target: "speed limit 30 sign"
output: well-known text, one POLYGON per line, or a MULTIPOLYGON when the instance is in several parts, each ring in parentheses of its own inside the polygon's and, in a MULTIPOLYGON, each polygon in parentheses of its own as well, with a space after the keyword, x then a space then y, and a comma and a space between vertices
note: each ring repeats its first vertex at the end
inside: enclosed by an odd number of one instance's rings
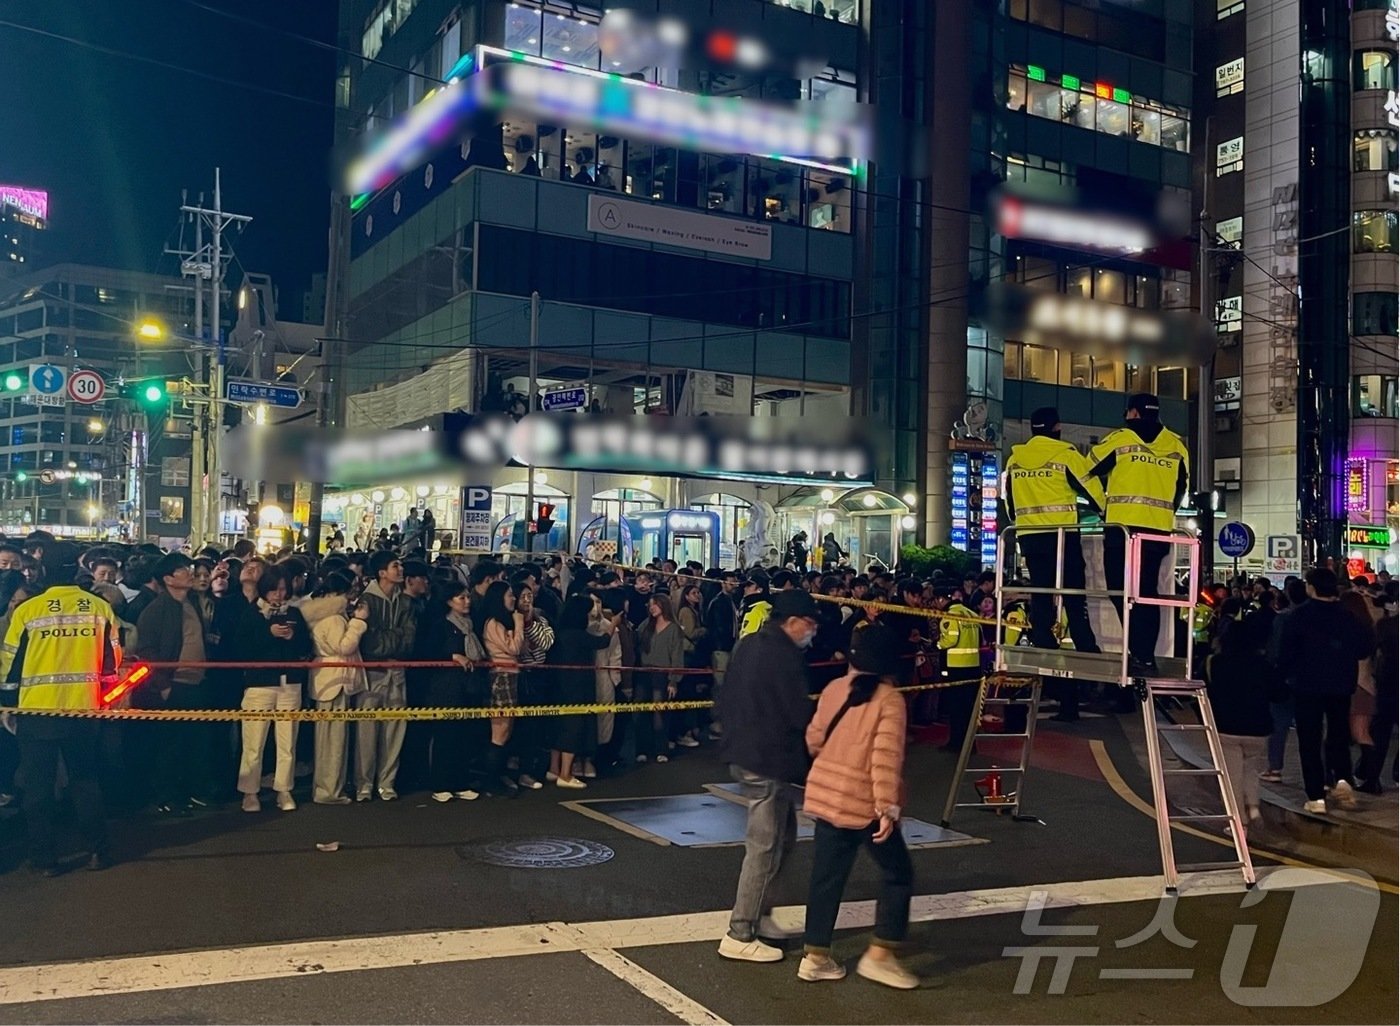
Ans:
POLYGON ((102 400, 105 394, 105 382, 101 375, 95 371, 89 370, 80 370, 71 374, 68 379, 67 390, 69 397, 80 404, 92 404, 102 400))

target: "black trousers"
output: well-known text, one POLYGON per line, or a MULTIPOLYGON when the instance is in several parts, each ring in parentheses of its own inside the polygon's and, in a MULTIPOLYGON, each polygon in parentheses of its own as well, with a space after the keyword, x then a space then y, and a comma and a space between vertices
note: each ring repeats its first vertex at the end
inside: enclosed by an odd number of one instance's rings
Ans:
POLYGON ((907 937, 913 881, 912 862, 898 827, 886 841, 877 844, 872 839, 879 822, 857 829, 844 829, 817 819, 815 823, 813 867, 809 891, 804 938, 805 950, 826 952, 830 949, 843 893, 858 852, 863 845, 881 870, 882 880, 877 900, 874 939, 877 945, 891 947, 901 944, 907 937))
MULTIPOLYGON (((1143 662, 1153 662, 1160 627, 1161 607, 1156 605, 1138 604, 1133 608, 1126 641, 1129 653, 1143 662)), ((1103 534, 1104 568, 1107 587, 1110 591, 1124 591, 1127 538, 1123 531, 1111 526, 1103 534)), ((1162 561, 1169 555, 1170 546, 1164 542, 1144 542, 1141 547, 1141 561, 1138 584, 1138 594, 1145 598, 1160 598, 1158 587, 1158 576, 1162 561)), ((1122 597, 1113 597, 1112 601, 1121 621, 1124 614, 1122 597)))
POLYGON ((24 792, 22 805, 27 825, 30 860, 38 867, 55 865, 58 855, 58 802, 55 794, 59 760, 62 756, 68 779, 68 791, 82 848, 89 853, 105 853, 107 845, 105 814, 99 771, 100 740, 97 721, 52 719, 39 721, 21 718, 18 728, 19 760, 17 779, 24 792))
POLYGON ((1340 780, 1352 781, 1349 719, 1351 695, 1323 696, 1295 693, 1294 700, 1296 729, 1305 791, 1309 800, 1323 800, 1326 786, 1340 780))
MULTIPOLYGON (((940 708, 946 718, 949 728, 949 736, 946 745, 949 749, 960 750, 971 721, 972 712, 976 700, 977 684, 965 684, 938 692, 940 708)), ((942 681, 948 682, 980 680, 982 673, 980 667, 949 668, 942 681)))
MULTIPOLYGON (((1031 586, 1037 588, 1052 588, 1056 587, 1057 534, 1053 532, 1019 535, 1018 544, 1026 562, 1031 586)), ((1061 596, 1071 637, 1078 652, 1099 652, 1088 614, 1086 597, 1082 594, 1061 596)), ((1030 602, 1031 641, 1035 647, 1053 649, 1059 646, 1052 632, 1056 620, 1054 594, 1032 594, 1030 602)), ((1086 579, 1085 568, 1079 534, 1067 531, 1064 540, 1063 571, 1059 586, 1067 589, 1083 591, 1086 579)))

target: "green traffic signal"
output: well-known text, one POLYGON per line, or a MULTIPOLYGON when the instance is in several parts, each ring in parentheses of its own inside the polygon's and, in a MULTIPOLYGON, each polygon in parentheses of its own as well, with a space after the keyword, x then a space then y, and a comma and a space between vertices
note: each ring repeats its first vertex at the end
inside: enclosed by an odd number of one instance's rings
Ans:
POLYGON ((5 373, 4 380, 4 389, 8 392, 13 392, 21 390, 25 384, 23 376, 19 372, 13 371, 5 373))
POLYGON ((18 482, 23 482, 27 480, 28 476, 26 472, 20 470, 15 473, 15 480, 18 482))
POLYGON ((144 401, 151 404, 155 404, 164 400, 165 396, 163 387, 154 383, 150 383, 145 386, 141 394, 144 401))

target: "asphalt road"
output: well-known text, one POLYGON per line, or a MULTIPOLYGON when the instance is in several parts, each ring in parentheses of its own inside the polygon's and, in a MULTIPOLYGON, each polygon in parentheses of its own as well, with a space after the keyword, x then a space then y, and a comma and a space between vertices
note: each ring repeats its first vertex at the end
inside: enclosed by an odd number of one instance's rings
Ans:
MULTIPOLYGON (((1249 906, 1235 876, 1186 880, 1173 917, 1189 948, 1161 936, 1118 947, 1149 924, 1160 909, 1159 856, 1153 822, 1120 793, 1151 794, 1123 724, 1111 718, 1042 727, 1026 802, 1044 826, 972 811, 952 823, 986 844, 917 850, 912 965, 927 982, 918 992, 897 993, 854 976, 838 983, 808 984, 796 980, 797 947, 778 965, 734 964, 716 956, 743 849, 663 846, 560 804, 565 801, 699 793, 728 775, 708 748, 571 793, 552 788, 517 799, 436 805, 419 793, 392 803, 246 815, 231 806, 173 822, 137 816, 114 823, 117 867, 44 881, 17 868, 1 875, 0 1022, 541 1022, 599 1023, 846 1022, 1394 1022, 1397 992, 1396 890, 1391 880, 1374 889, 1329 878, 1260 858, 1262 888, 1249 906), (507 868, 478 862, 473 844, 543 837, 596 842, 615 854, 602 864, 570 869, 507 868), (1006 949, 1085 948, 1065 965, 1058 989, 1051 957, 1018 989, 1026 958, 1006 949), (1252 995, 1230 989, 1230 942, 1250 923, 1257 927, 1248 957, 1236 955, 1252 995), (1046 912, 1026 918, 1036 891, 1049 894, 1046 912)), ((909 755, 910 815, 937 823, 954 757, 920 745, 909 755)), ((872 866, 861 860, 848 890, 837 952, 854 970, 878 882, 872 866)), ((802 843, 776 897, 782 906, 803 904, 811 847, 802 843)), ((1177 855, 1183 861, 1220 860, 1227 849, 1212 841, 1182 836, 1177 855)))

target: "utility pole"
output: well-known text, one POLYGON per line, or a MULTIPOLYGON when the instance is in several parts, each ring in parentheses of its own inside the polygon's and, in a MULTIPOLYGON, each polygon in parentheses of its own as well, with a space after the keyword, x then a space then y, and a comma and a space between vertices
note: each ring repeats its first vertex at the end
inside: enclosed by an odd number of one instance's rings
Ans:
MULTIPOLYGON (((237 224, 240 228, 253 220, 250 216, 223 211, 221 191, 221 169, 216 168, 212 207, 181 205, 181 211, 190 215, 209 228, 211 235, 207 262, 211 293, 209 325, 217 350, 216 359, 205 383, 208 387, 209 410, 214 414, 209 440, 207 467, 209 491, 203 510, 205 521, 201 529, 211 540, 219 537, 222 494, 220 454, 226 361, 226 340, 221 328, 222 284, 225 266, 223 234, 230 225, 237 224)), ((196 291, 204 270, 201 252, 195 259, 196 291)))
MULTIPOLYGON (((191 550, 197 551, 202 541, 211 540, 203 537, 209 519, 205 512, 208 502, 204 481, 207 451, 208 425, 210 409, 203 404, 195 404, 193 412, 190 483, 191 498, 189 516, 191 550)), ((197 280, 193 290, 195 314, 195 337, 202 340, 204 333, 204 293, 197 280)), ((206 355, 201 348, 195 351, 197 379, 202 382, 207 380, 206 355)), ((203 250, 203 221, 196 219, 195 224, 196 235, 195 254, 203 250)))
MULTIPOLYGON (((328 235, 328 259, 323 331, 317 417, 317 425, 321 430, 343 427, 340 405, 343 394, 341 375, 344 339, 342 315, 345 271, 347 264, 350 216, 347 197, 333 191, 331 198, 330 224, 328 235)), ((325 481, 316 480, 311 483, 308 520, 308 554, 320 555, 325 487, 325 481)))
MULTIPOLYGON (((530 298, 529 358, 529 373, 527 417, 535 413, 538 390, 538 340, 540 301, 539 291, 532 291, 530 298)), ((527 483, 525 517, 525 544, 527 556, 533 553, 534 535, 530 527, 535 511, 534 497, 535 467, 532 459, 527 466, 527 483)))
MULTIPOLYGON (((1213 497, 1215 486, 1213 466, 1215 344, 1219 338, 1214 309, 1214 281, 1212 255, 1214 234, 1209 225, 1208 199, 1210 178, 1209 161, 1205 161, 1202 168, 1202 191, 1198 230, 1199 240, 1198 287, 1199 313, 1211 329, 1212 353, 1200 367, 1197 395, 1197 438, 1195 486, 1197 497, 1197 519, 1201 533, 1201 582, 1213 580, 1215 538, 1213 497)), ((1209 143, 1212 118, 1207 117, 1205 152, 1210 153, 1209 143)))

